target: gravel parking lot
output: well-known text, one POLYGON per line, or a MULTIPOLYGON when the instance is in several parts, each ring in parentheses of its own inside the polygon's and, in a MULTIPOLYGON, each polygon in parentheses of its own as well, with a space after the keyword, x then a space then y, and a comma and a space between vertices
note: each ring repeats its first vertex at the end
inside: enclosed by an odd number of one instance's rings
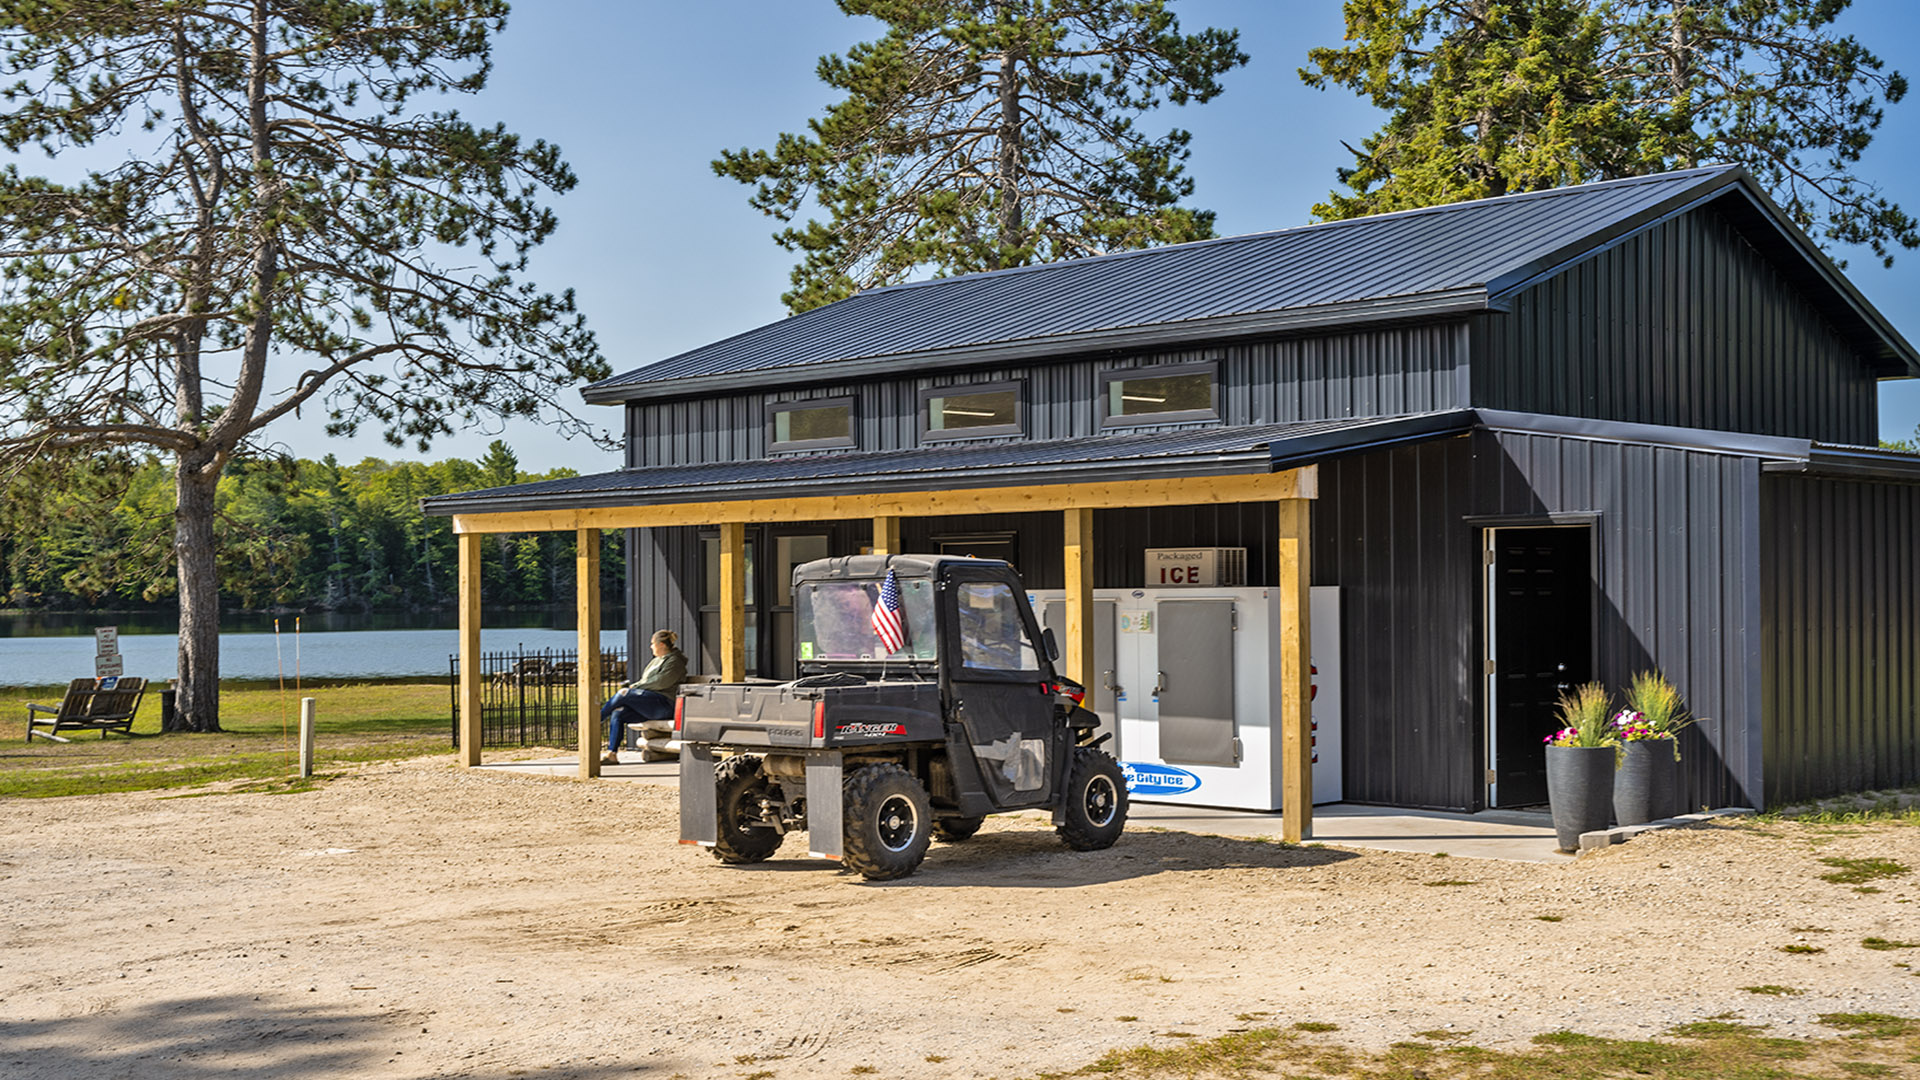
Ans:
POLYGON ((998 818, 964 845, 937 845, 917 876, 879 885, 786 851, 758 867, 729 867, 678 843, 672 788, 464 772, 431 758, 371 766, 295 794, 121 795, 10 801, 0 833, 8 944, 0 963, 0 1064, 14 1077, 385 1076, 843 1076, 866 1065, 889 1077, 1012 1077, 1080 1067, 1115 1048, 1306 1020, 1338 1024, 1334 1038, 1364 1049, 1450 1026, 1493 1048, 1558 1029, 1643 1038, 1685 1022, 1732 1013, 1786 1035, 1831 1036, 1813 1018, 1832 1011, 1920 1014, 1920 950, 1862 944, 1920 941, 1914 874, 1892 873, 1865 884, 1829 882, 1830 859, 1885 859, 1920 868, 1920 827, 1730 823, 1659 833, 1560 866, 1278 844, 1167 831, 1132 831, 1109 852, 1068 852, 1039 817, 998 818), (1785 986, 1802 994, 1755 994, 1747 986, 1785 986))

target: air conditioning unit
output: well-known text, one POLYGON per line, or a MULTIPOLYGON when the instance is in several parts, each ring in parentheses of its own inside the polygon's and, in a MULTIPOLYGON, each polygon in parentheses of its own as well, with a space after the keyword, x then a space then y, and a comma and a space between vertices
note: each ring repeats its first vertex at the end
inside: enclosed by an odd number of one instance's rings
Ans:
POLYGON ((1247 552, 1245 548, 1189 548, 1185 549, 1145 549, 1145 588, 1184 587, 1240 587, 1246 584, 1247 552))

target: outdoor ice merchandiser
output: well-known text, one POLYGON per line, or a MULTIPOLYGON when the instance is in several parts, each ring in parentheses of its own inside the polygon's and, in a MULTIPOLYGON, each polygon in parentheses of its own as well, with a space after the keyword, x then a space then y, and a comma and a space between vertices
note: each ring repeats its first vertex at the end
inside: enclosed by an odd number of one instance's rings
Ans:
MULTIPOLYGON (((1115 737, 1106 745, 1123 764, 1133 800, 1270 811, 1282 807, 1282 741, 1278 729, 1280 701, 1280 605, 1277 591, 1269 588, 1094 589, 1095 653, 1088 702, 1115 737)), ((1342 799, 1339 587, 1323 586, 1310 589, 1314 802, 1325 803, 1342 799)), ((1036 590, 1029 594, 1043 624, 1065 634, 1064 591, 1036 590)))

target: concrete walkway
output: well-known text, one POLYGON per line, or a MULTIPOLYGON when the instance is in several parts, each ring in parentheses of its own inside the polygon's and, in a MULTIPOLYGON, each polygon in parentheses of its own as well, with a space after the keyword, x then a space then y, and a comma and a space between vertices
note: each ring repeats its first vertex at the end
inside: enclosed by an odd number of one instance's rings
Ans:
MULTIPOLYGON (((1310 843, 1415 853, 1534 862, 1570 862, 1572 857, 1557 851, 1557 840, 1549 817, 1543 813, 1489 811, 1476 814, 1451 813, 1335 803, 1314 807, 1310 843)), ((1281 836, 1281 814, 1133 802, 1129 809, 1129 828, 1157 827, 1195 833, 1231 836, 1281 836)))
MULTIPOLYGON (((1466 814, 1329 803, 1315 808, 1311 842, 1336 846, 1530 862, 1570 862, 1573 857, 1558 852, 1554 830, 1546 813, 1499 811, 1466 814)), ((1129 828, 1158 828, 1200 834, 1244 837, 1281 836, 1281 814, 1134 802, 1129 811, 1129 828)), ((678 766, 676 762, 637 763, 637 754, 629 754, 630 764, 602 767, 602 780, 677 786, 678 766)), ((577 775, 577 760, 570 757, 488 764, 481 767, 505 773, 570 777, 577 775)))

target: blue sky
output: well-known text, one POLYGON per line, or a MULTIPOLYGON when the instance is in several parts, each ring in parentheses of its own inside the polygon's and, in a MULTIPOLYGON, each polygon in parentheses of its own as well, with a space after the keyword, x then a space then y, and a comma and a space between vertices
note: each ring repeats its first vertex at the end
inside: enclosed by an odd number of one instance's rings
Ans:
MULTIPOLYGON (((578 188, 555 201, 562 227, 536 255, 532 276, 548 289, 573 288, 615 370, 631 369, 783 317, 780 302, 793 259, 769 239, 777 224, 746 206, 747 188, 713 175, 708 163, 723 148, 768 146, 780 132, 798 130, 835 97, 812 73, 817 57, 875 37, 875 22, 846 18, 827 0, 522 0, 497 47, 490 89, 457 105, 467 116, 559 143, 581 179, 578 188)), ((1193 204, 1217 211, 1216 230, 1225 236, 1303 224, 1346 157, 1340 140, 1356 142, 1379 124, 1379 113, 1347 92, 1308 90, 1295 75, 1310 47, 1339 42, 1343 27, 1338 0, 1181 0, 1175 7, 1189 32, 1210 25, 1238 27, 1251 64, 1226 76, 1226 92, 1205 106, 1161 109, 1147 124, 1192 130, 1193 204)), ((1920 93, 1892 109, 1861 169, 1914 214, 1920 207, 1920 93)), ((1920 6, 1899 0, 1858 0, 1839 25, 1860 37, 1892 67, 1920 81, 1920 6)), ((1853 281, 1911 339, 1920 341, 1920 251, 1905 253, 1886 271, 1867 253, 1843 252, 1853 281)), ((566 465, 588 472, 618 467, 617 455, 516 422, 504 434, 531 472, 566 465)), ((277 428, 279 444, 302 457, 401 457, 372 434, 328 440, 310 409, 307 421, 277 428)), ((1920 380, 1882 384, 1882 432, 1903 438, 1920 425, 1920 380)), ((436 443, 429 457, 477 457, 498 433, 475 431, 436 443)), ((557 392, 607 428, 620 424, 614 408, 578 406, 577 387, 557 392)))

